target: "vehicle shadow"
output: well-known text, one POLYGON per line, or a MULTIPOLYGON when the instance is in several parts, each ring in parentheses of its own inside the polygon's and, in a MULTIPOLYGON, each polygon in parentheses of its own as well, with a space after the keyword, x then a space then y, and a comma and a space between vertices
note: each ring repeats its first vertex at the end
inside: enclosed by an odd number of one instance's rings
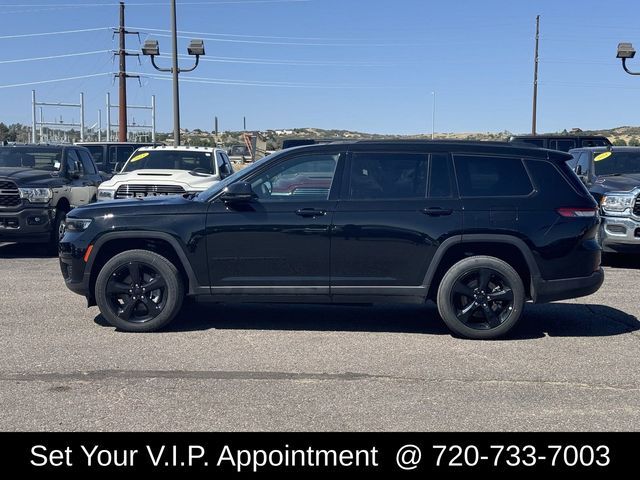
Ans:
MULTIPOLYGON (((163 332, 185 332, 214 329, 237 330, 327 331, 406 333, 414 334, 451 335, 432 303, 423 306, 403 305, 365 306, 274 304, 220 304, 194 303, 185 306, 176 319, 163 332)), ((541 305, 527 304, 522 320, 504 340, 522 340, 549 337, 595 337, 619 335, 640 330, 640 321, 635 317, 608 306, 564 303, 541 305)), ((98 315, 95 319, 96 324, 110 326, 102 316, 98 315)))
POLYGON ((32 244, 26 243, 22 244, 14 243, 0 243, 0 258, 53 258, 57 256, 47 244, 32 244))
POLYGON ((640 269, 640 255, 626 254, 612 254, 603 254, 602 259, 602 265, 611 267, 629 269, 640 269))

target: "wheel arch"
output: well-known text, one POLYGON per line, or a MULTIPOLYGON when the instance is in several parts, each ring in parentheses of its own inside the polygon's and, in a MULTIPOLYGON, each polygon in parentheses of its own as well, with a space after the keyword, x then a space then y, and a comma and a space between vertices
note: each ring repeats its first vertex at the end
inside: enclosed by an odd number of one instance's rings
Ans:
POLYGON ((513 267, 522 279, 526 294, 528 298, 535 298, 534 288, 535 280, 540 277, 539 269, 530 249, 523 240, 512 235, 496 234, 472 234, 451 237, 444 241, 437 250, 426 273, 423 284, 426 290, 429 299, 436 299, 437 290, 445 273, 452 265, 465 258, 477 255, 486 255, 495 257, 505 261, 513 267))
POLYGON ((161 232, 129 231, 108 233, 99 238, 93 245, 92 253, 85 267, 89 275, 89 289, 92 299, 95 299, 95 285, 98 274, 103 265, 116 254, 129 250, 139 249, 148 250, 162 255, 174 264, 180 273, 188 294, 195 294, 200 293, 201 288, 191 265, 177 239, 166 233, 161 232))

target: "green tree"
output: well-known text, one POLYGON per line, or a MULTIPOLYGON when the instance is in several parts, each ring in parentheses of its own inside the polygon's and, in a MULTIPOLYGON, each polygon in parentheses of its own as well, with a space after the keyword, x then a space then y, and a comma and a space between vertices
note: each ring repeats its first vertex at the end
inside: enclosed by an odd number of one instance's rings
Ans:
POLYGON ((627 142, 622 138, 617 138, 611 143, 616 146, 627 146, 627 142))
POLYGON ((633 136, 633 138, 632 136, 628 142, 629 147, 630 146, 640 146, 640 141, 637 137, 633 136))
POLYGON ((0 123, 0 141, 10 140, 8 139, 9 133, 9 129, 4 123, 0 123))

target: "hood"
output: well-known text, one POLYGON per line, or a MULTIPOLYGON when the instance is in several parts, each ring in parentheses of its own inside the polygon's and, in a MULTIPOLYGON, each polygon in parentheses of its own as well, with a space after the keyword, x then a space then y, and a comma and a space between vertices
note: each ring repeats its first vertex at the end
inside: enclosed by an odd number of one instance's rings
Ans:
POLYGON ((64 177, 60 177, 58 172, 54 172, 29 168, 17 167, 0 167, 0 179, 7 179, 15 182, 19 187, 28 186, 53 187, 67 183, 67 181, 64 177))
POLYGON ((216 175, 207 174, 182 170, 164 170, 142 169, 130 172, 120 173, 115 175, 109 180, 101 184, 100 188, 116 188, 124 184, 141 185, 147 184, 170 185, 181 185, 187 190, 190 188, 198 190, 203 190, 220 180, 216 175))
POLYGON ((172 195, 174 196, 151 197, 121 200, 114 200, 106 202, 99 202, 81 206, 73 209, 69 216, 79 218, 88 218, 102 217, 106 215, 120 216, 161 215, 174 215, 180 213, 184 213, 186 208, 190 205, 199 204, 203 203, 187 199, 180 195, 172 195))
POLYGON ((633 174, 626 174, 618 176, 600 176, 595 180, 595 184, 604 192, 619 191, 630 191, 640 186, 640 173, 635 173, 633 174))

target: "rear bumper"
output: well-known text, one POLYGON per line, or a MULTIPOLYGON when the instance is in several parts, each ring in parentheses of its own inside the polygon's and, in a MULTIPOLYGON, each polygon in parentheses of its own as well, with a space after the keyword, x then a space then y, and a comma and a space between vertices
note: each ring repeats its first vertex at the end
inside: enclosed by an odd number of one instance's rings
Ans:
POLYGON ((44 207, 38 207, 34 208, 26 208, 16 211, 0 211, 0 242, 41 243, 48 242, 51 237, 51 231, 55 214, 55 209, 44 207))
POLYGON ((544 303, 586 296, 596 292, 600 287, 604 280, 604 270, 600 268, 589 276, 573 278, 552 280, 544 280, 539 278, 533 280, 533 299, 534 303, 544 303))

